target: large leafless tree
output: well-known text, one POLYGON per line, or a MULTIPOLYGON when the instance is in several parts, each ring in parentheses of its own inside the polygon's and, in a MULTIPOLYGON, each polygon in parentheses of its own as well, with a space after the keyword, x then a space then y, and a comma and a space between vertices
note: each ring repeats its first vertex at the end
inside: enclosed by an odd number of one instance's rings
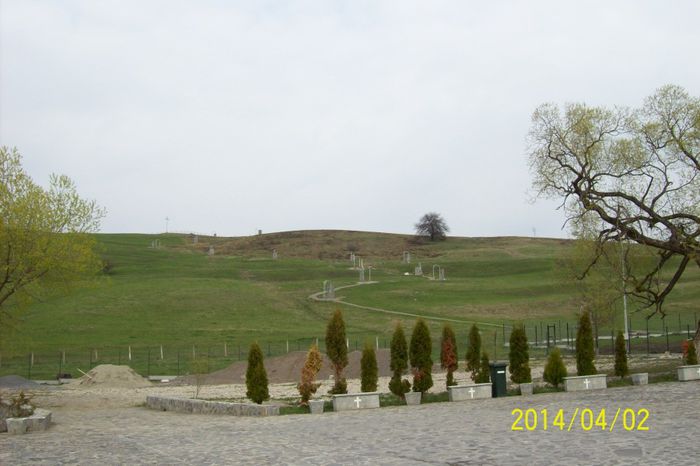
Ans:
POLYGON ((639 109, 590 107, 583 104, 567 104, 563 109, 551 104, 541 105, 533 114, 529 142, 530 167, 534 177, 533 184, 540 196, 559 198, 576 233, 593 227, 597 233, 598 253, 592 260, 592 265, 605 250, 605 244, 612 241, 631 241, 654 249, 656 258, 652 266, 632 273, 628 278, 632 293, 654 312, 663 313, 662 305, 691 262, 700 266, 698 237, 700 233, 700 100, 678 86, 670 85, 658 89, 639 109), (669 280, 658 281, 658 274, 662 270, 673 269, 669 280))
POLYGON ((429 212, 421 217, 418 223, 415 224, 415 228, 417 236, 429 236, 431 241, 440 240, 444 240, 449 231, 449 227, 444 219, 440 214, 433 212, 429 212))

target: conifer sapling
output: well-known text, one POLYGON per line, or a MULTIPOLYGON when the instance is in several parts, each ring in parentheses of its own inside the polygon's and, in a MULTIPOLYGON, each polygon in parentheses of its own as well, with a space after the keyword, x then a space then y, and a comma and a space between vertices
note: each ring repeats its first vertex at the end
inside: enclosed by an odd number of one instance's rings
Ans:
POLYGON ((301 372, 301 381, 298 385, 298 389, 301 396, 301 405, 308 405, 308 402, 311 397, 317 390, 321 383, 315 383, 315 379, 322 366, 322 357, 318 348, 314 343, 310 348, 307 354, 304 366, 301 372))
POLYGON ((454 378, 454 372, 458 369, 456 338, 453 330, 449 325, 444 325, 441 344, 441 367, 446 370, 446 386, 449 387, 457 384, 454 378))
POLYGON ((378 376, 378 369, 376 355, 374 347, 369 344, 363 348, 361 360, 361 392, 377 392, 378 376))
POLYGON ((260 404, 270 398, 268 388, 268 380, 263 360, 263 354, 257 342, 254 342, 250 348, 248 356, 248 364, 246 374, 246 387, 247 389, 246 396, 255 403, 260 404))
POLYGON ((595 375, 597 371, 593 362, 595 355, 592 327, 589 313, 586 311, 581 314, 576 339, 576 361, 577 373, 579 376, 590 375, 595 375))
POLYGON ((626 346, 625 338, 622 331, 618 331, 615 342, 615 355, 614 374, 622 378, 629 374, 626 346))
POLYGON ((471 377, 473 381, 476 381, 480 366, 481 346, 481 338, 477 327, 474 323, 470 329, 469 336, 468 347, 466 355, 466 371, 471 373, 471 377))
POLYGON ((562 383, 564 378, 568 375, 566 367, 562 359, 561 354, 559 349, 555 347, 550 353, 545 366, 543 376, 544 381, 557 388, 562 383))
POLYGON ((347 384, 343 374, 343 369, 348 365, 347 344, 344 321, 340 310, 336 310, 330 320, 327 326, 325 339, 326 345, 326 352, 333 365, 334 371, 334 385, 330 391, 333 394, 342 394, 347 393, 347 384))
POLYGON ((409 352, 410 362, 414 379, 412 388, 414 392, 424 392, 431 388, 433 384, 432 377, 432 367, 433 363, 431 355, 432 351, 432 344, 428 327, 423 319, 419 318, 414 327, 410 343, 409 352))
POLYGON ((392 376, 389 383, 389 389, 395 395, 402 398, 411 388, 410 381, 401 377, 406 373, 408 366, 408 347, 402 326, 399 321, 396 325, 391 341, 390 358, 390 368, 392 372, 392 376))

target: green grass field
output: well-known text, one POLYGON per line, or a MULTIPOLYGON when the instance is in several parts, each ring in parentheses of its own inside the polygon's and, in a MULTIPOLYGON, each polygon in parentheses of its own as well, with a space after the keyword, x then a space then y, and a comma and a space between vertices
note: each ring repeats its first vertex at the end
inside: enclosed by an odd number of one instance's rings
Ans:
MULTIPOLYGON (((64 361, 57 362, 63 350, 84 367, 106 360, 125 362, 129 346, 138 356, 143 372, 182 371, 193 352, 219 358, 215 367, 244 356, 249 344, 256 339, 269 355, 305 348, 317 337, 323 347, 325 324, 334 308, 342 308, 352 350, 369 340, 387 344, 396 321, 402 321, 409 336, 415 318, 310 300, 309 295, 322 290, 323 280, 331 280, 336 287, 357 283, 358 275, 348 258, 351 250, 364 259, 365 267, 372 266, 372 284, 337 291, 338 296, 351 303, 427 317, 436 341, 444 319, 449 319, 463 342, 472 321, 482 322, 484 341, 505 357, 503 329, 520 320, 527 324, 529 338, 542 340, 547 324, 555 324, 561 336, 568 322, 573 332, 580 299, 557 264, 572 243, 568 240, 516 238, 450 238, 445 242, 425 243, 403 235, 338 231, 284 232, 243 238, 200 237, 196 245, 188 235, 99 234, 97 240, 110 271, 69 296, 57 296, 31 306, 9 344, 4 344, 0 374, 12 372, 12 359, 26 365, 28 354, 34 353, 35 364, 48 359, 46 373, 55 373, 64 361), (445 269, 446 282, 411 275, 419 262, 428 277, 437 264, 445 269), (401 263, 403 250, 412 252, 411 264, 401 263), (154 239, 160 239, 162 249, 148 248, 154 239), (217 253, 211 257, 206 252, 211 244, 217 253), (280 254, 277 260, 271 259, 273 247, 280 254), (160 360, 160 345, 168 355, 160 360)), ((650 329, 659 331, 667 324, 672 331, 684 330, 695 320, 700 294, 700 273, 691 267, 666 304, 668 315, 665 323, 656 317, 650 321, 650 329)), ((640 313, 632 315, 633 329, 644 330, 646 321, 640 313)), ((619 311, 614 325, 619 328, 623 322, 619 311)), ((70 371, 76 364, 66 360, 70 371)), ((600 334, 610 335, 608 326, 600 334)))

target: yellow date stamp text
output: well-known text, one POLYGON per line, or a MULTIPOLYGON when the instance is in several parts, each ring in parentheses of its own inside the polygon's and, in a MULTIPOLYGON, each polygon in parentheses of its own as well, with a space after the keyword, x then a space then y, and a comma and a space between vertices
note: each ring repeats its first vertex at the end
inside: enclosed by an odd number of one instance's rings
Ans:
POLYGON ((554 410, 542 409, 526 409, 514 408, 511 413, 514 418, 511 428, 512 431, 558 430, 563 431, 581 430, 586 432, 596 430, 611 432, 615 429, 627 431, 649 431, 648 421, 650 414, 649 410, 645 408, 636 409, 632 408, 619 408, 608 411, 604 408, 595 409, 591 408, 576 408, 572 411, 567 411, 563 409, 554 410))

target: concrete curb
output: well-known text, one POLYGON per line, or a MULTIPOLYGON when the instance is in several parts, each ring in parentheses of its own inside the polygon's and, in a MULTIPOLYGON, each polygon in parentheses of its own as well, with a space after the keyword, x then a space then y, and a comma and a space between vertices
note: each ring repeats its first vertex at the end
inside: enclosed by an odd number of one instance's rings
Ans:
POLYGON ((156 396, 147 396, 146 401, 147 408, 163 411, 171 411, 181 413, 243 416, 262 417, 279 415, 279 406, 273 405, 262 405, 243 403, 234 403, 181 398, 168 398, 156 396))

